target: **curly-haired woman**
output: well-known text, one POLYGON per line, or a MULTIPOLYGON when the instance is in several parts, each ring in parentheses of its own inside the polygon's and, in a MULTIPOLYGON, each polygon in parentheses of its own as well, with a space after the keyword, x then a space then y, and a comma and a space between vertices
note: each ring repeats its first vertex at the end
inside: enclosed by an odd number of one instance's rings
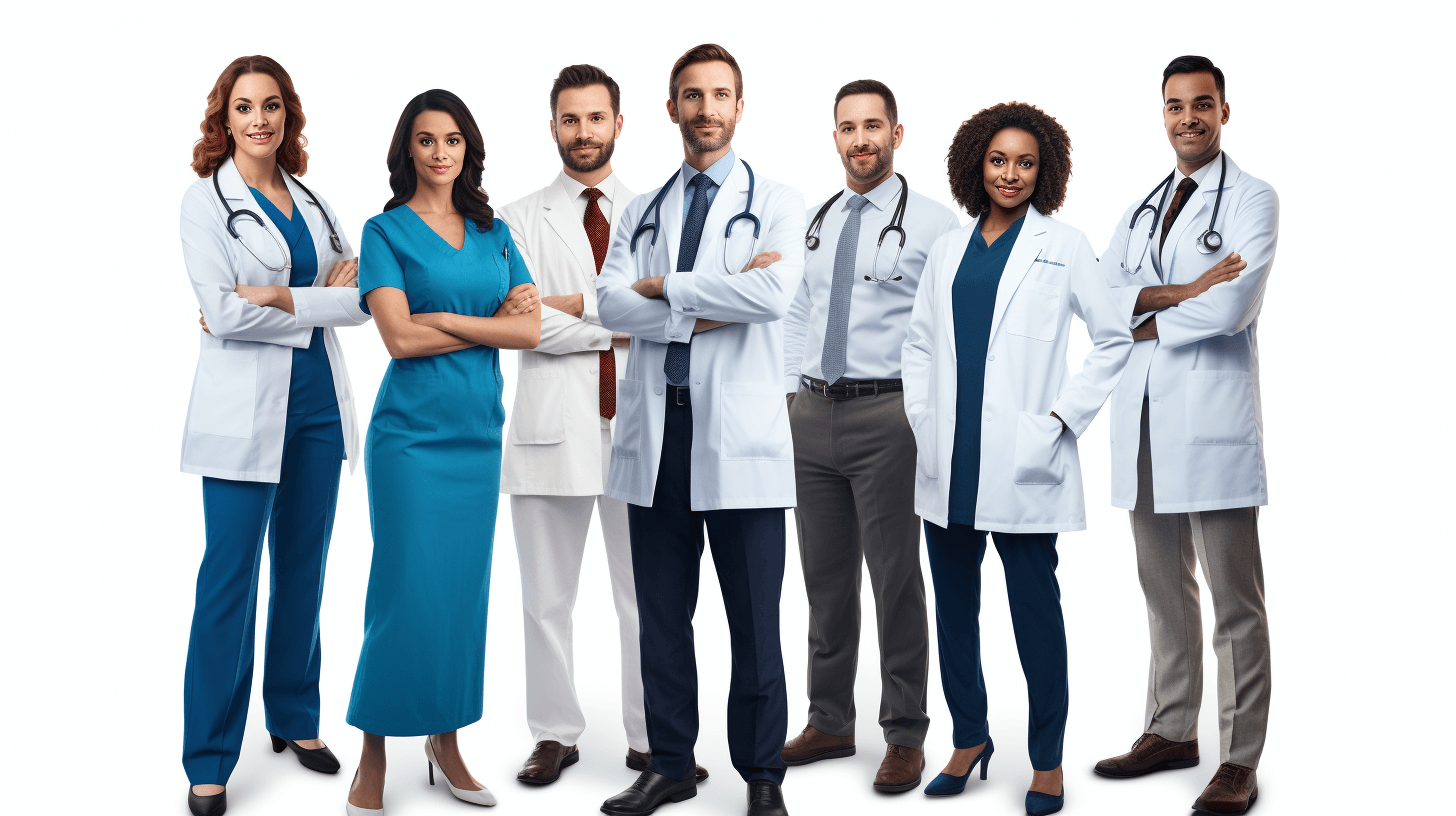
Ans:
POLYGON ((934 588, 943 689, 952 713, 954 752, 943 772, 924 791, 933 797, 960 793, 978 761, 983 779, 994 745, 989 732, 986 691, 980 663, 979 610, 981 565, 990 533, 1003 563, 1012 620, 1030 701, 1029 753, 1035 773, 1025 802, 1028 814, 1053 813, 1063 806, 1061 755, 1068 703, 1067 653, 1057 578, 1057 533, 1086 529, 1076 442, 1114 388, 1133 345, 1128 320, 1119 314, 1084 234, 1049 217, 1064 201, 1071 168, 1069 137, 1056 120, 1033 106, 1013 102, 985 109, 961 125, 947 156, 953 196, 975 221, 939 239, 929 252, 902 355, 906 410, 918 441, 916 509, 924 522, 934 588), (1094 344, 1077 376, 1070 378, 1065 357, 1074 313, 1085 322, 1094 344))
POLYGON ((334 328, 362 324, 370 318, 359 306, 353 253, 331 208, 294 177, 304 175, 308 163, 302 106, 287 71, 267 56, 237 58, 219 75, 211 91, 191 165, 199 177, 183 198, 181 224, 184 264, 201 310, 201 347, 184 434, 182 471, 202 476, 206 547, 199 571, 186 667, 183 763, 189 779, 189 809, 200 816, 218 816, 226 810, 225 785, 238 760, 251 690, 258 568, 266 532, 272 570, 263 690, 267 726, 275 752, 290 747, 310 770, 335 774, 340 764, 319 737, 319 607, 343 459, 354 465, 359 459, 350 384, 334 328))

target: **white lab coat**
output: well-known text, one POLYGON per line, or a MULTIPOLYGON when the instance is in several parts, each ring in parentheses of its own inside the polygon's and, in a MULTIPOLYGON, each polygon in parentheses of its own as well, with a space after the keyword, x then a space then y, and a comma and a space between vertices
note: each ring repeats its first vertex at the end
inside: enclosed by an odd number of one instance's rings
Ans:
MULTIPOLYGON (((501 482, 502 493, 522 495, 597 496, 605 492, 600 411, 599 376, 600 351, 611 350, 612 331, 603 327, 597 312, 597 274, 594 256, 582 222, 559 180, 499 210, 502 220, 509 225, 515 243, 542 296, 583 294, 583 315, 580 319, 543 305, 540 343, 535 350, 521 351, 514 404, 504 446, 501 482)), ((617 222, 633 194, 617 179, 614 218, 617 222)), ((618 354, 618 371, 622 370, 626 355, 618 354)))
MULTIPOLYGON (((1087 428, 1117 382, 1132 346, 1130 327, 1101 276, 1096 258, 1083 233, 1030 208, 999 281, 985 366, 980 468, 976 506, 975 529, 1011 533, 1044 533, 1086 529, 1082 482, 1076 440, 1087 428), (1094 345, 1077 376, 1069 376, 1066 354, 1073 313, 1085 322, 1094 345), (1065 433, 1053 410, 1072 432, 1065 433)), ((953 282, 969 242, 979 224, 975 221, 940 238, 929 251, 902 353, 906 411, 918 442, 915 512, 937 526, 947 526, 957 399, 957 361, 952 294, 953 282)))
MULTIPOLYGON (((1248 265, 1237 278, 1156 314, 1159 338, 1137 342, 1111 402, 1112 502, 1115 507, 1133 510, 1138 493, 1137 468, 1142 401, 1147 394, 1154 483, 1155 513, 1196 512, 1267 505, 1267 494, 1256 329, 1264 291, 1273 264, 1278 232, 1278 197, 1270 185, 1241 171, 1230 156, 1217 225, 1224 241, 1219 251, 1205 256, 1194 245, 1208 225, 1218 188, 1218 160, 1168 232, 1162 255, 1162 277, 1149 257, 1136 277, 1122 269, 1122 257, 1129 235, 1128 224, 1141 199, 1125 210, 1102 261, 1102 273, 1114 290, 1122 314, 1130 319, 1139 291, 1146 286, 1189 283, 1230 253, 1237 252, 1248 265)), ((1138 260, 1129 257, 1127 266, 1136 269, 1138 260)), ((1138 227, 1147 230, 1148 215, 1138 227)))
MULTIPOLYGON (((795 506, 793 451, 782 382, 783 334, 781 321, 802 281, 805 207, 799 191, 757 175, 753 213, 761 219, 762 229, 755 254, 777 250, 783 259, 766 268, 730 275, 723 267, 724 230, 730 217, 742 212, 747 200, 748 176, 741 161, 736 164, 715 197, 708 215, 692 272, 675 272, 683 224, 683 174, 679 174, 661 204, 660 233, 654 252, 649 247, 650 233, 639 239, 636 254, 629 252, 629 241, 658 189, 635 198, 622 213, 597 288, 599 315, 605 328, 632 334, 629 359, 618 388, 618 409, 607 495, 641 506, 652 506, 664 431, 666 377, 663 368, 669 341, 692 341, 690 379, 694 426, 690 505, 694 511, 795 506), (634 280, 665 275, 668 300, 644 298, 630 289, 634 280), (696 318, 730 321, 736 324, 691 336, 696 318)), ((735 230, 751 230, 751 224, 741 220, 735 230)), ((747 259, 734 259, 740 270, 747 259)))
MULTIPOLYGON (((209 177, 197 180, 185 194, 181 210, 181 236, 186 270, 210 332, 200 330, 200 354, 188 409, 181 458, 182 472, 239 481, 278 482, 280 475, 293 348, 308 348, 314 327, 324 327, 323 336, 339 405, 346 454, 352 472, 360 457, 356 419, 349 378, 333 327, 360 325, 371 318, 360 308, 357 287, 325 287, 326 275, 337 261, 355 256, 340 224, 322 196, 317 197, 339 234, 344 252, 334 253, 323 216, 297 184, 287 181, 295 212, 306 219, 320 267, 312 287, 291 289, 296 313, 252 305, 233 291, 238 284, 288 286, 289 270, 271 272, 226 231, 226 211, 209 177)), ((248 209, 258 213, 265 228, 281 243, 282 237, 256 202, 230 158, 215 171, 224 196, 233 210, 248 209)))

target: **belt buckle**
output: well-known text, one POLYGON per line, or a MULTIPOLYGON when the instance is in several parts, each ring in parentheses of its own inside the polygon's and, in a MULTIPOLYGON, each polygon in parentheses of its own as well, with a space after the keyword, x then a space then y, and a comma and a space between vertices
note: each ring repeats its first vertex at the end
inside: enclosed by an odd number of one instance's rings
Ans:
POLYGON ((684 406, 690 404, 690 391, 689 394, 689 401, 685 402, 683 398, 684 396, 684 392, 689 391, 689 386, 669 386, 674 389, 674 401, 676 406, 684 406))

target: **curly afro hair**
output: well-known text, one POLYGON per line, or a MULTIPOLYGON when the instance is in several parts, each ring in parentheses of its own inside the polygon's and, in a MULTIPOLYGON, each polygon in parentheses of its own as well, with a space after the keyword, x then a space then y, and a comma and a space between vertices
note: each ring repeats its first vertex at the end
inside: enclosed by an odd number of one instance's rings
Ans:
POLYGON ((1063 205, 1071 170, 1071 143, 1067 132, 1054 118, 1032 105, 1012 101, 986 108, 962 124, 954 137, 947 156, 949 181, 953 198, 974 218, 990 209, 991 201, 983 183, 983 170, 985 154, 995 134, 1006 128, 1018 128, 1031 134, 1037 140, 1040 156, 1040 166, 1030 202, 1041 214, 1050 215, 1063 205))

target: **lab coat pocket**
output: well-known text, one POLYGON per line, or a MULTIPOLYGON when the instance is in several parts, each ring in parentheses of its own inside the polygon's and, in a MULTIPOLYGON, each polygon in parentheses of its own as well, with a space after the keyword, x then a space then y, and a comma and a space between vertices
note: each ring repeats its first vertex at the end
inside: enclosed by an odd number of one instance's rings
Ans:
POLYGON ((936 424, 931 412, 927 408, 923 408, 909 417, 917 448, 917 466, 922 473, 929 478, 938 478, 938 462, 936 424))
POLYGON ((246 439, 252 439, 256 404, 258 354, 256 350, 240 350, 204 348, 200 355, 189 412, 187 430, 192 433, 246 439))
POLYGON ((1065 459, 1063 455, 1061 437, 1064 430, 1060 420, 1053 416, 1019 412, 1013 460, 1013 483, 1020 485, 1059 485, 1065 482, 1065 459))
POLYGON ((612 457, 616 459, 633 460, 640 459, 643 435, 643 426, 649 422, 645 409, 646 382, 619 378, 617 386, 617 414, 614 424, 612 457))
POLYGON ((565 420, 564 379, 560 371, 541 368, 522 370, 518 379, 515 406, 509 441, 516 445, 540 445, 559 444, 565 440, 565 420))
POLYGON ((721 460, 793 460, 792 443, 786 404, 780 384, 744 383, 722 382, 718 410, 721 460))
POLYGON ((1005 319, 1006 333, 1047 342, 1055 340, 1058 323, 1062 290, 1055 285, 1033 281, 1023 281, 1009 305, 1005 319))
POLYGON ((1188 372, 1185 381, 1185 429, 1188 445, 1252 445, 1257 443, 1252 374, 1244 371, 1205 370, 1188 372))

